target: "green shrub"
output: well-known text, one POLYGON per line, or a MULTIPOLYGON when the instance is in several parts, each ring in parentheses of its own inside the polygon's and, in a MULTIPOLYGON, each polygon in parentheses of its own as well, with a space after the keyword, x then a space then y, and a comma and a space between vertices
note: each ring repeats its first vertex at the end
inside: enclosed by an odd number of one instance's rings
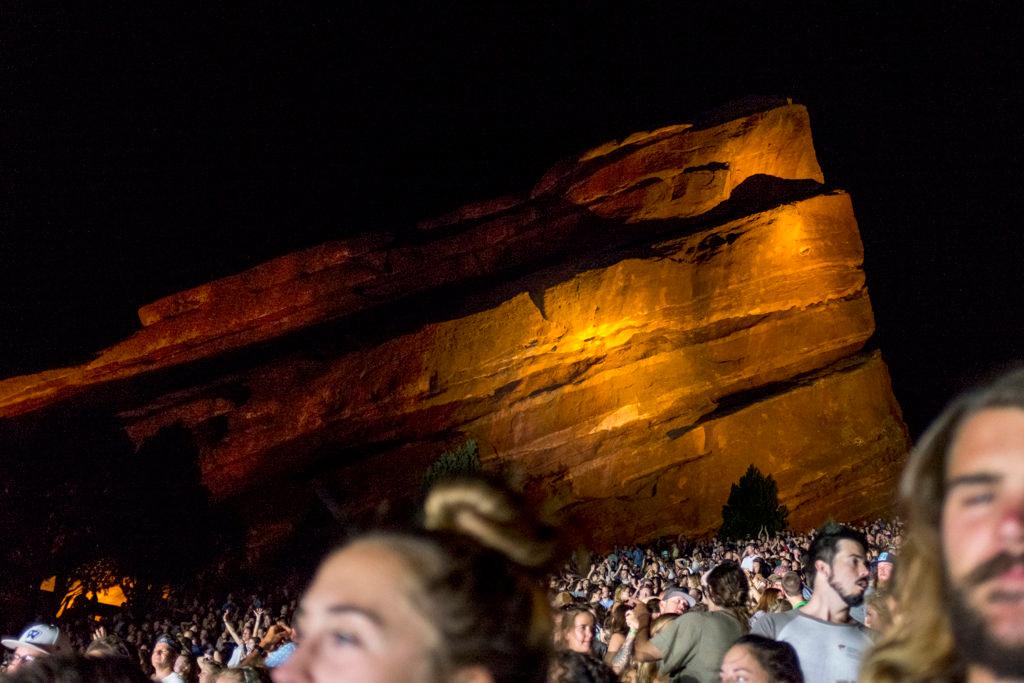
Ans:
POLYGON ((771 475, 766 476, 752 464, 736 484, 732 485, 727 503, 722 509, 723 522, 719 535, 727 539, 743 539, 756 537, 763 534, 774 535, 787 528, 788 509, 778 502, 777 484, 771 475))
POLYGON ((450 451, 446 451, 430 464, 423 476, 422 488, 424 492, 428 491, 437 481, 452 477, 464 475, 473 475, 479 472, 481 468, 477 447, 475 440, 468 440, 463 445, 450 451))

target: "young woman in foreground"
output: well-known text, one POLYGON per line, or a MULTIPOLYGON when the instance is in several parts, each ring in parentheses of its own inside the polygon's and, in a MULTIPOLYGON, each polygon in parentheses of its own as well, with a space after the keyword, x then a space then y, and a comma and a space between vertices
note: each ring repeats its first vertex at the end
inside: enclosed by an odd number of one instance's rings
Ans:
POLYGON ((555 546, 553 531, 528 518, 511 495, 479 480, 467 480, 440 484, 431 491, 425 505, 425 531, 399 534, 375 533, 360 537, 325 558, 301 602, 296 631, 298 646, 290 660, 273 672, 275 683, 318 683, 323 681, 505 683, 540 683, 545 681, 551 641, 549 611, 541 580, 553 557, 555 546))

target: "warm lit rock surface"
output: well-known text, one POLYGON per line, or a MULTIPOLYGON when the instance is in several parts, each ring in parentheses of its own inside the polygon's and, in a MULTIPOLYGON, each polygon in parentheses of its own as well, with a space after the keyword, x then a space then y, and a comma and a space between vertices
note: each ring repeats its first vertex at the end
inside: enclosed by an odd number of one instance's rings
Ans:
POLYGON ((592 216, 630 221, 656 217, 693 217, 728 199, 732 190, 749 177, 760 174, 787 179, 823 180, 812 145, 806 110, 800 106, 785 106, 699 130, 677 126, 641 135, 592 151, 548 174, 525 201, 501 201, 458 212, 444 220, 423 223, 421 236, 381 235, 327 244, 267 262, 246 272, 162 299, 139 310, 143 330, 105 351, 88 364, 0 382, 0 417, 27 412, 76 393, 83 388, 213 356, 280 336, 323 321, 357 313, 409 295, 479 277, 500 275, 562 259, 574 249, 600 246, 619 225, 595 224, 592 216))
POLYGON ((599 539, 623 542, 665 534, 711 532, 718 528, 730 488, 751 463, 776 477, 781 500, 790 508, 790 524, 804 530, 828 518, 853 519, 888 513, 906 445, 905 431, 884 364, 877 353, 832 365, 823 373, 815 373, 742 407, 719 410, 667 438, 639 440, 625 433, 614 447, 601 449, 596 457, 569 468, 544 487, 569 506, 573 517, 599 539), (603 492, 615 489, 614 499, 603 492))
POLYGON ((151 304, 139 312, 145 328, 85 366, 0 382, 0 418, 19 416, 66 401, 92 401, 117 413, 137 445, 166 425, 186 424, 198 442, 203 482, 219 501, 269 487, 290 500, 310 500, 310 481, 328 486, 355 513, 414 495, 426 465, 448 446, 473 437, 486 467, 505 469, 602 543, 714 529, 730 486, 751 462, 775 475, 795 524, 873 514, 887 507, 907 438, 880 354, 861 352, 875 329, 862 269, 862 248, 848 195, 822 188, 805 109, 790 104, 722 123, 665 128, 593 150, 548 172, 527 198, 508 198, 467 207, 400 235, 381 235, 316 247, 151 304))

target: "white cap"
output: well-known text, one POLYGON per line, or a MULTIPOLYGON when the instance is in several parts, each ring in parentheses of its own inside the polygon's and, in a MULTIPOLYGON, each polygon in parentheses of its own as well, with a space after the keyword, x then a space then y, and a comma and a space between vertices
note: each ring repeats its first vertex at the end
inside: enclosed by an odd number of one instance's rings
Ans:
POLYGON ((24 648, 35 651, 40 655, 69 653, 72 648, 69 640, 57 626, 42 624, 35 624, 28 627, 17 639, 7 638, 0 641, 4 647, 13 650, 24 648))

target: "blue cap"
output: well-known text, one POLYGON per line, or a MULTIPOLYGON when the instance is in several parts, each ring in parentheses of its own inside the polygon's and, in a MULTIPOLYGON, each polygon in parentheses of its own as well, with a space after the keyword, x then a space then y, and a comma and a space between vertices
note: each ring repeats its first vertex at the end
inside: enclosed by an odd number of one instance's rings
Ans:
POLYGON ((154 642, 154 646, 161 643, 168 645, 175 653, 180 653, 181 649, 178 641, 169 634, 164 633, 159 635, 154 642))
POLYGON ((878 556, 874 564, 886 563, 895 564, 896 557, 891 552, 887 551, 882 551, 878 556))

